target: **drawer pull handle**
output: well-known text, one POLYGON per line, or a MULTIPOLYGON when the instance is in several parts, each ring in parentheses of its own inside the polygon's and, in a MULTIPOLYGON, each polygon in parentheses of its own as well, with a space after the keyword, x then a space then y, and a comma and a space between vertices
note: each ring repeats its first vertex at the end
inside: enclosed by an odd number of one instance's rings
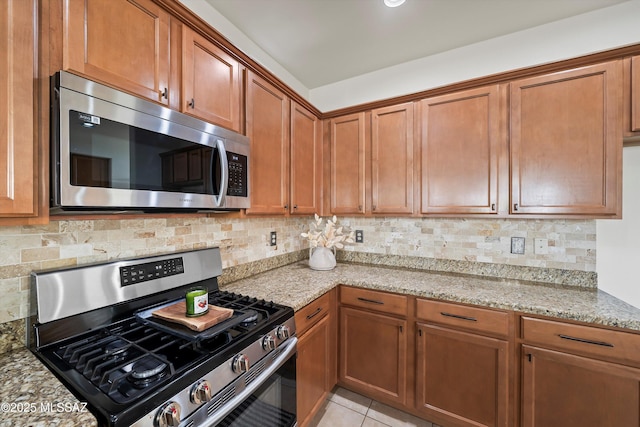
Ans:
POLYGON ((317 315, 322 311, 322 307, 318 307, 314 312, 306 316, 306 319, 309 320, 316 316, 317 315))
POLYGON ((615 346, 612 344, 607 342, 590 340, 588 339, 579 338, 561 334, 557 335, 562 339, 579 342, 583 343, 596 345, 613 348, 615 346))
POLYGON ((384 302, 379 301, 375 300, 368 299, 366 298, 358 297, 357 299, 360 301, 368 303, 376 304, 380 305, 384 305, 384 302))
POLYGON ((463 320, 476 322, 477 320, 476 318, 472 317, 465 316, 459 315, 443 312, 439 313, 443 316, 448 317, 450 317, 463 320))

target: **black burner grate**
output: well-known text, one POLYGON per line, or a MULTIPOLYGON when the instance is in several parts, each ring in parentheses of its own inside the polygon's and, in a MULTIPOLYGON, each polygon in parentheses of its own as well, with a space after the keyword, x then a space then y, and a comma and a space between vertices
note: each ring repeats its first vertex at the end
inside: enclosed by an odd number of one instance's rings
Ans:
POLYGON ((204 355, 189 342, 142 325, 131 320, 112 327, 102 329, 94 332, 80 341, 60 347, 54 352, 74 369, 80 373, 117 403, 127 403, 146 394, 157 386, 166 382, 178 371, 183 370, 204 355))

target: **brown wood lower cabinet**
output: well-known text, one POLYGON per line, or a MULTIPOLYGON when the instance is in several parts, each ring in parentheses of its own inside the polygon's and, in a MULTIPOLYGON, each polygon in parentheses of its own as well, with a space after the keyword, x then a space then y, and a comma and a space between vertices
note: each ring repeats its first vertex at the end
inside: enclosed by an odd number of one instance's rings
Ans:
POLYGON ((407 353, 407 321, 387 315, 348 307, 340 307, 340 343, 339 376, 340 383, 356 391, 361 392, 375 399, 393 402, 406 405, 407 353))
POLYGON ((335 289, 314 301, 296 313, 296 326, 299 337, 297 348, 297 365, 296 376, 297 398, 297 410, 298 426, 305 427, 309 423, 324 401, 327 395, 336 383, 336 357, 337 353, 335 311, 335 289))
POLYGON ((336 292, 327 294, 295 314, 299 338, 298 357, 298 418, 301 426, 306 426, 336 383, 351 390, 446 427, 640 427, 640 333, 594 326, 588 324, 527 315, 518 316, 512 311, 459 304, 348 286, 340 286, 339 326, 336 326, 331 307, 336 307, 336 292), (338 334, 339 350, 335 346, 336 330, 338 334))
POLYGON ((427 419, 453 426, 508 426, 508 383, 509 367, 507 341, 418 322, 416 382, 416 407, 427 419))
POLYGON ((640 369, 550 350, 524 345, 523 350, 523 385, 522 408, 522 427, 580 427, 587 426, 610 427, 636 427, 640 425, 640 369))
POLYGON ((331 358, 328 342, 331 338, 330 329, 330 318, 326 316, 298 340, 297 375, 296 382, 299 390, 297 401, 297 410, 299 425, 306 426, 324 400, 326 393, 332 389, 326 374, 331 358))

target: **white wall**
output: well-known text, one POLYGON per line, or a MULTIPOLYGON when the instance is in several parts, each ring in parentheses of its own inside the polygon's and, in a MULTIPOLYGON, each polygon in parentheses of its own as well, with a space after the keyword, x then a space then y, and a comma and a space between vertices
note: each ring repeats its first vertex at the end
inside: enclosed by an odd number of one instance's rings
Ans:
MULTIPOLYGON (((309 99, 312 104, 324 112, 364 103, 422 91, 458 82, 511 70, 552 62, 633 44, 640 43, 640 0, 633 0, 618 5, 598 10, 533 28, 409 62, 310 90, 309 99)), ((550 2, 547 7, 553 7, 550 2)))
POLYGON ((598 287, 603 290, 635 306, 640 308, 640 178, 640 146, 632 146, 623 148, 623 220, 596 220, 597 243, 596 248, 596 270, 598 274, 598 287))

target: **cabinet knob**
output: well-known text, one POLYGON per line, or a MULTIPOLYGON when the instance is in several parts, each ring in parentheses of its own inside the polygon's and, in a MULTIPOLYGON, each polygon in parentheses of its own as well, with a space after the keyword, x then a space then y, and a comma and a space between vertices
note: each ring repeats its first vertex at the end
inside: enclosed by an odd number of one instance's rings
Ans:
POLYGON ((293 208, 296 209, 299 207, 296 205, 294 205, 293 208))
POLYGON ((160 91, 160 94, 161 98, 168 99, 168 88, 165 87, 164 90, 160 91))
POLYGON ((515 203, 513 206, 514 211, 518 211, 518 203, 515 203))
POLYGON ((359 205, 358 208, 358 212, 362 212, 362 205, 359 205))
POLYGON ((285 204, 284 207, 284 209, 288 209, 288 204, 285 204))
POLYGON ((195 109, 195 101, 193 97, 191 100, 192 101, 189 101, 187 105, 188 107, 193 109, 194 107, 195 109))
POLYGON ((375 211, 377 207, 378 206, 374 205, 372 206, 372 210, 374 210, 375 211))
POLYGON ((491 210, 494 211, 496 210, 496 205, 497 204, 493 203, 491 205, 491 210))

